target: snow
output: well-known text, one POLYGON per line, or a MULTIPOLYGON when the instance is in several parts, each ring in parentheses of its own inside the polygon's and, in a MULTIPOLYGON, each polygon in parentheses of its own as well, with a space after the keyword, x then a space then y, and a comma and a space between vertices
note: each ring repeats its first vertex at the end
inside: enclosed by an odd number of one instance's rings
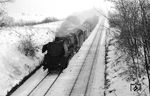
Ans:
MULTIPOLYGON (((47 96, 66 96, 68 95, 77 76, 86 56, 91 45, 93 40, 95 39, 96 32, 99 24, 98 24, 96 28, 93 31, 86 41, 83 44, 80 49, 78 53, 74 55, 72 59, 70 61, 68 66, 64 71, 63 69, 63 73, 61 73, 59 77, 50 90, 47 94, 47 96)), ((102 95, 103 93, 104 83, 101 82, 104 82, 104 62, 104 48, 105 30, 104 30, 101 37, 103 37, 102 40, 104 42, 100 42, 100 50, 101 48, 103 49, 99 51, 99 55, 103 57, 100 59, 98 59, 97 64, 98 65, 94 66, 102 69, 97 69, 94 71, 95 75, 93 76, 95 76, 94 81, 97 83, 92 84, 92 89, 91 89, 93 93, 91 93, 91 96, 99 96, 93 94, 99 94, 99 91, 102 95), (97 72, 97 71, 101 73, 100 74, 98 73, 97 72), (96 89, 95 91, 93 90, 96 89)), ((26 96, 36 85, 46 74, 47 71, 43 71, 41 67, 40 70, 39 70, 30 78, 18 89, 11 95, 14 96, 26 96)), ((47 90, 49 86, 50 86, 52 82, 56 77, 57 75, 53 74, 51 75, 47 76, 44 80, 30 95, 33 96, 40 96, 44 94, 47 90)), ((99 57, 98 55, 97 59, 99 57)), ((100 20, 102 19, 101 17, 100 20)))
POLYGON ((53 31, 56 32, 56 31, 61 25, 64 21, 57 21, 55 22, 42 24, 39 24, 32 27, 45 28, 49 28, 53 31))
MULTIPOLYGON (((57 29, 61 25, 63 21, 59 21, 59 22, 50 23, 37 25, 30 27, 19 27, 5 28, 1 30, 0 31, 0 81, 0 95, 6 95, 7 91, 8 91, 15 85, 25 76, 29 74, 35 67, 39 65, 43 58, 44 54, 41 53, 42 46, 47 43, 54 40, 57 29), (20 45, 21 40, 29 39, 30 35, 33 44, 37 49, 36 54, 33 59, 29 56, 25 56, 18 48, 20 45)), ((48 92, 47 96, 51 95, 52 96, 66 96, 68 95, 77 76, 84 60, 85 59, 89 49, 92 42, 95 38, 96 32, 101 22, 99 22, 96 27, 88 38, 83 44, 78 53, 74 55, 74 57, 70 60, 69 65, 63 72, 52 87, 50 91, 48 92)), ((91 87, 87 94, 91 96, 99 96, 99 95, 103 96, 104 92, 104 68, 105 70, 104 61, 105 50, 104 46, 105 42, 106 30, 103 26, 109 27, 107 21, 105 21, 104 25, 100 25, 103 30, 101 30, 102 33, 100 45, 97 58, 96 64, 93 71, 93 80, 90 84, 91 87)), ((40 68, 36 73, 31 76, 27 81, 12 94, 12 96, 25 96, 36 86, 39 81, 43 79, 47 72, 40 68)), ((47 77, 31 95, 34 96, 40 96, 46 90, 47 90, 51 83, 57 75, 52 75, 47 77)), ((114 88, 118 89, 117 94, 119 94, 118 96, 123 96, 122 94, 120 95, 119 93, 123 93, 125 86, 127 89, 126 83, 120 79, 114 79, 111 76, 115 75, 117 73, 111 73, 110 77, 115 84, 113 83, 111 87, 110 86, 110 90, 114 88), (124 83, 123 87, 118 85, 120 85, 120 83, 124 83), (118 86, 117 88, 114 86, 118 86)), ((100 21, 101 21, 105 18, 104 17, 100 17, 100 21)), ((108 96, 114 96, 114 94, 108 94, 108 96)), ((126 96, 133 96, 131 95, 123 95, 126 96)))
MULTIPOLYGON (((86 41, 83 44, 81 48, 78 53, 74 55, 74 56, 69 63, 69 66, 65 69, 56 82, 46 96, 68 96, 71 89, 77 76, 79 73, 79 71, 83 63, 91 44, 92 44, 92 41, 96 38, 94 38, 96 34, 96 31, 99 25, 100 24, 96 24, 98 25, 93 31, 86 41)), ((92 84, 92 87, 93 89, 90 95, 91 96, 100 96, 97 94, 103 94, 104 82, 103 84, 104 80, 104 70, 103 57, 101 59, 97 61, 97 63, 96 67, 101 68, 99 69, 94 70, 96 71, 95 73, 94 84, 92 84), (100 73, 100 74, 98 73, 99 71, 100 73), (101 77, 96 77, 99 76, 101 77)), ((104 55, 104 50, 100 50, 102 51, 99 51, 99 53, 101 52, 100 56, 105 56, 104 55)), ((103 30, 103 34, 104 36, 104 32, 103 30)), ((102 19, 101 17, 100 20, 102 19)), ((105 42, 101 43, 102 44, 105 42)), ((101 44, 100 46, 102 46, 101 44)))
MULTIPOLYGON (((110 45, 108 49, 109 49, 108 56, 109 60, 108 58, 107 68, 108 66, 107 70, 106 70, 108 74, 107 79, 109 79, 110 80, 109 85, 110 83, 110 87, 107 89, 106 90, 106 96, 150 96, 148 92, 148 81, 146 76, 143 77, 146 79, 142 80, 141 78, 140 82, 142 85, 142 90, 140 91, 139 92, 140 95, 137 95, 139 94, 135 91, 131 91, 130 88, 130 84, 134 84, 136 82, 132 81, 128 81, 128 83, 125 79, 125 77, 119 77, 118 74, 122 72, 124 72, 122 71, 128 67, 126 66, 125 62, 120 62, 117 66, 117 63, 115 66, 114 62, 116 58, 117 58, 119 57, 115 54, 116 50, 114 45, 110 45)), ((110 31, 115 31, 116 29, 111 28, 110 31)), ((107 36, 108 38, 106 39, 110 39, 112 38, 111 36, 107 36)))
POLYGON ((36 72, 36 73, 31 76, 26 82, 13 93, 12 96, 27 96, 27 94, 29 94, 32 89, 46 76, 47 72, 46 70, 44 73, 43 68, 41 68, 37 71, 36 72))
POLYGON ((93 70, 94 70, 93 80, 91 85, 91 87, 92 85, 91 90, 87 91, 88 92, 88 96, 104 96, 104 72, 105 68, 104 64, 105 64, 104 60, 105 52, 105 44, 106 28, 102 26, 107 26, 108 23, 106 19, 105 20, 105 21, 103 25, 101 25, 102 29, 100 30, 102 31, 101 34, 100 45, 98 53, 96 57, 97 59, 95 67, 93 70))
MULTIPOLYGON (((41 53, 42 46, 47 43, 53 41, 55 37, 55 33, 54 32, 61 22, 56 22, 58 23, 48 24, 49 25, 48 27, 44 27, 42 28, 38 26, 30 27, 16 27, 4 28, 0 30, 0 95, 6 95, 7 91, 8 91, 15 85, 25 76, 29 74, 35 67, 39 65, 43 58, 44 54, 41 53), (18 49, 22 40, 30 39, 29 38, 31 35, 31 40, 37 50, 34 52, 36 52, 34 58, 32 58, 29 56, 27 56, 24 54, 18 49), (53 27, 50 27, 51 26, 53 27)), ((40 26, 42 26, 41 24, 40 26)), ((43 26, 45 26, 44 24, 43 26)))
POLYGON ((32 95, 29 96, 44 96, 45 93, 49 88, 55 79, 57 78, 58 74, 54 74, 54 75, 49 76, 45 79, 44 80, 38 87, 38 89, 37 87, 35 91, 34 89, 34 92, 30 94, 32 95))

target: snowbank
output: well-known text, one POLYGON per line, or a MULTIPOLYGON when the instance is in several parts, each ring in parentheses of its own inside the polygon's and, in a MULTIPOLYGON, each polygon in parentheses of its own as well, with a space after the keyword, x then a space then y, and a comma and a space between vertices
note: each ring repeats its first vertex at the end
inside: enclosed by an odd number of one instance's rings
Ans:
POLYGON ((0 30, 0 95, 6 95, 7 91, 8 91, 15 85, 25 76, 29 74, 35 67, 39 65, 43 58, 44 54, 41 53, 42 46, 47 43, 53 41, 55 37, 55 33, 50 30, 49 28, 23 27, 14 27, 12 28, 5 28, 0 30), (23 53, 18 49, 21 44, 21 40, 31 39, 31 41, 36 50, 35 51, 35 55, 32 59, 31 57, 26 55, 23 53))

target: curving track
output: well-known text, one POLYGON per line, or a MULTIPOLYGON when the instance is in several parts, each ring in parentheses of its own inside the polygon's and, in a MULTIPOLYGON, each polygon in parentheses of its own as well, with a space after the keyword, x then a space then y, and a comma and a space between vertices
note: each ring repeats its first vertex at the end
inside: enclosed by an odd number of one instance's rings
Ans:
MULTIPOLYGON (((39 72, 35 73, 33 79, 34 79, 34 83, 30 77, 28 81, 27 79, 27 82, 21 86, 18 90, 11 95, 14 96, 60 96, 60 95, 61 94, 61 96, 85 96, 89 96, 89 91, 91 90, 90 85, 91 87, 91 82, 93 82, 93 79, 91 79, 94 75, 94 71, 93 71, 96 65, 98 57, 98 53, 99 53, 101 37, 103 28, 104 27, 100 26, 104 24, 104 19, 102 19, 98 24, 96 27, 95 31, 95 35, 93 39, 92 44, 90 45, 85 57, 82 64, 79 69, 77 73, 76 74, 75 78, 70 81, 73 83, 69 84, 69 88, 67 85, 65 90, 66 91, 62 94, 60 93, 62 92, 58 93, 56 92, 58 91, 54 89, 59 86, 57 85, 60 84, 56 82, 60 81, 63 78, 60 73, 51 75, 48 75, 42 71, 42 67, 39 71, 38 69, 39 72), (36 77, 38 78, 36 81, 36 77), (60 94, 58 95, 56 94, 60 94), (23 90, 24 89, 26 90, 23 90)), ((65 83, 66 85, 67 83, 67 79, 65 83)))

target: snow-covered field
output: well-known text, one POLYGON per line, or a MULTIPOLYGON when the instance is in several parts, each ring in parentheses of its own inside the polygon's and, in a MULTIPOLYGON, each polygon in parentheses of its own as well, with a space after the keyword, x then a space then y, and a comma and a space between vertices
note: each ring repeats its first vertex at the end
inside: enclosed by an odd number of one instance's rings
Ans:
POLYGON ((38 25, 31 27, 20 27, 4 28, 0 30, 0 96, 6 95, 7 91, 8 91, 15 85, 25 76, 29 74, 35 67, 39 65, 43 58, 44 54, 41 53, 42 46, 47 43, 53 41, 55 37, 55 33, 54 32, 56 31, 57 27, 59 27, 62 22, 61 20, 60 22, 50 23, 51 24, 38 25), (35 49, 35 53, 32 57, 28 54, 26 54, 22 51, 24 47, 22 42, 26 42, 24 41, 31 41, 32 45, 35 49))
POLYGON ((65 21, 55 21, 57 22, 48 23, 35 25, 32 27, 45 28, 49 28, 53 31, 56 32, 57 28, 60 28, 58 27, 62 25, 61 24, 65 21))

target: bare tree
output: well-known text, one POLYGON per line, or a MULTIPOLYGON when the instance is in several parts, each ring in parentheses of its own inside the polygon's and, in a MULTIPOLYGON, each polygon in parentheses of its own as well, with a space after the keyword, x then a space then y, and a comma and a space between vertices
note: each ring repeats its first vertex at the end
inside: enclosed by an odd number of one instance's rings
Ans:
POLYGON ((149 7, 147 6, 150 6, 150 2, 147 0, 138 0, 139 2, 140 11, 141 21, 141 28, 142 34, 141 32, 142 40, 141 40, 143 44, 144 55, 145 63, 145 67, 148 79, 149 79, 149 92, 150 90, 150 71, 149 73, 150 67, 150 63, 149 65, 150 61, 149 63, 150 57, 150 35, 149 37, 150 33, 150 28, 149 30, 150 22, 148 12, 149 7))
POLYGON ((149 92, 150 90, 150 63, 149 65, 150 61, 150 21, 149 16, 150 18, 149 12, 150 4, 148 0, 113 0, 116 6, 116 8, 118 12, 112 15, 113 14, 109 15, 112 17, 110 19, 109 17, 110 24, 112 27, 116 27, 120 30, 120 34, 117 36, 116 37, 117 41, 116 44, 118 45, 117 48, 119 50, 123 53, 127 54, 127 58, 129 58, 127 62, 132 60, 132 64, 130 61, 129 65, 129 69, 134 70, 133 75, 134 73, 138 83, 138 78, 140 78, 142 73, 141 74, 140 69, 142 65, 142 69, 144 65, 145 72, 147 75, 149 83, 149 92), (142 59, 144 62, 141 63, 142 59))

